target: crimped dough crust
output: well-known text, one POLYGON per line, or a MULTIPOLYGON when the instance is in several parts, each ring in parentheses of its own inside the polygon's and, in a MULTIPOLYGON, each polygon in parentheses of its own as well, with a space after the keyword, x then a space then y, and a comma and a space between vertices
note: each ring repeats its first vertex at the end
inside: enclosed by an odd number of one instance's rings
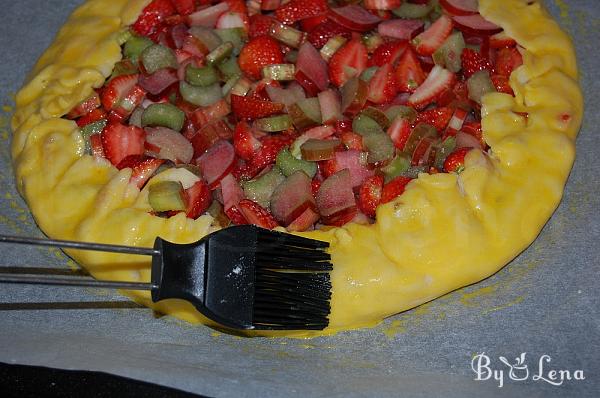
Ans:
MULTIPOLYGON (((422 175, 409 184, 404 194, 393 202, 379 207, 376 224, 369 226, 351 224, 342 228, 306 233, 302 235, 331 241, 333 294, 329 333, 344 329, 375 325, 386 317, 411 308, 456 289, 483 279, 499 270, 532 242, 558 205, 575 156, 574 141, 581 123, 583 102, 577 79, 577 67, 572 43, 539 3, 526 0, 479 0, 481 14, 501 27, 523 47, 524 64, 509 79, 517 97, 497 93, 486 95, 482 110, 484 137, 491 147, 489 155, 472 151, 467 158, 465 171, 458 176, 453 174, 422 175)), ((101 86, 121 55, 116 39, 119 32, 134 21, 149 0, 89 0, 72 14, 50 47, 39 60, 16 99, 16 109, 12 122, 13 132, 12 153, 18 186, 41 229, 51 238, 150 246, 156 236, 181 243, 194 241, 215 230, 210 215, 192 221, 181 215, 166 219, 150 215, 146 193, 129 184, 130 169, 117 171, 108 161, 83 155, 83 142, 74 123, 60 117, 92 93, 92 88, 101 86)), ((98 278, 148 281, 150 276, 149 259, 145 257, 70 251, 70 255, 98 278)), ((153 304, 146 293, 127 292, 136 300, 157 310, 193 322, 206 322, 189 304, 176 300, 153 304)))

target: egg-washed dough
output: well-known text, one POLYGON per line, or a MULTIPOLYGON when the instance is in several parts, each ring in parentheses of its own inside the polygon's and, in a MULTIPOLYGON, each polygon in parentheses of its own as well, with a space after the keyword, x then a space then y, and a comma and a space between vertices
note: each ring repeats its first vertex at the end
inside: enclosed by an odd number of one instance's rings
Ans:
MULTIPOLYGON (((329 241, 334 269, 332 273, 333 292, 330 325, 323 333, 374 325, 390 316, 492 275, 527 247, 535 238, 558 205, 575 156, 574 142, 581 123, 583 104, 572 43, 539 2, 524 0, 479 0, 481 15, 504 28, 523 48, 524 64, 509 78, 516 97, 494 92, 483 99, 482 122, 485 139, 491 148, 488 154, 471 150, 462 174, 423 174, 409 184, 403 196, 377 209, 377 223, 367 226, 352 224, 326 231, 307 232, 301 235, 329 241)), ((135 20, 149 0, 89 0, 74 12, 37 64, 16 98, 16 109, 12 122, 13 133, 12 152, 18 187, 41 229, 51 238, 112 243, 150 247, 156 236, 181 243, 194 241, 217 229, 208 214, 192 221, 181 214, 168 219, 151 216, 146 193, 129 184, 130 169, 118 170, 107 161, 84 155, 84 144, 75 123, 60 117, 101 86, 122 54, 116 36, 135 20)), ((146 257, 93 252, 68 252, 97 278, 142 281, 150 280, 150 260, 146 257)), ((148 293, 126 292, 134 299, 161 312, 195 323, 207 321, 187 303, 175 299, 152 304, 148 293)))

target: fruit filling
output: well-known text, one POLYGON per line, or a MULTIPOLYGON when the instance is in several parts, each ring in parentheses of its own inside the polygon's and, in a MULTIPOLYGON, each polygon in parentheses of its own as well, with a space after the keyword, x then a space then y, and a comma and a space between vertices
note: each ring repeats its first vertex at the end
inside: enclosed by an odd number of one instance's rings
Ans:
POLYGON ((481 102, 485 94, 496 92, 514 95, 508 80, 512 71, 523 63, 517 43, 479 14, 477 0, 364 0, 360 2, 316 0, 228 0, 214 3, 209 0, 152 0, 132 26, 119 36, 123 56, 104 85, 65 116, 78 124, 89 155, 107 159, 118 169, 131 168, 131 183, 147 191, 152 213, 166 218, 181 213, 193 219, 209 212, 220 226, 251 223, 267 228, 284 227, 293 232, 353 223, 374 223, 377 207, 400 196, 409 182, 421 173, 461 173, 469 150, 488 150, 481 128, 481 102))

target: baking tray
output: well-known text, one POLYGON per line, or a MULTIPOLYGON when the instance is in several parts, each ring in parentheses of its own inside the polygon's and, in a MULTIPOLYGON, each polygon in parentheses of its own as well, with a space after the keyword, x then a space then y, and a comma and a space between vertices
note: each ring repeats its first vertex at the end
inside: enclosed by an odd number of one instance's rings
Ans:
MULTIPOLYGON (((600 213, 597 128, 600 124, 597 99, 599 93, 597 44, 600 40, 600 6, 593 0, 555 1, 544 2, 563 28, 575 38, 587 111, 577 143, 577 159, 559 208, 533 244, 499 273, 480 283, 452 293, 430 303, 390 318, 376 328, 341 333, 335 336, 307 340, 289 339, 240 338, 223 334, 202 326, 193 326, 170 317, 159 317, 112 291, 0 285, 0 362, 106 372, 210 396, 439 396, 454 397, 477 396, 598 396, 600 389, 600 307, 598 279, 600 272, 600 213), (496 379, 478 380, 472 366, 488 358, 502 384, 496 379), (518 381, 524 371, 515 368, 512 379, 500 356, 512 364, 524 353, 529 372, 528 380, 518 381), (549 383, 549 370, 567 370, 573 379, 577 370, 586 380, 566 380, 559 386, 549 383), (534 378, 543 359, 543 375, 548 380, 534 378)), ((0 1, 4 19, 0 27, 0 49, 4 57, 0 65, 0 138, 2 142, 0 153, 0 233, 42 236, 14 188, 9 152, 10 132, 8 126, 14 95, 32 65, 79 2, 70 0, 37 0, 0 1)), ((45 272, 66 272, 76 265, 58 250, 1 246, 2 265, 18 272, 22 267, 39 267, 45 272)))

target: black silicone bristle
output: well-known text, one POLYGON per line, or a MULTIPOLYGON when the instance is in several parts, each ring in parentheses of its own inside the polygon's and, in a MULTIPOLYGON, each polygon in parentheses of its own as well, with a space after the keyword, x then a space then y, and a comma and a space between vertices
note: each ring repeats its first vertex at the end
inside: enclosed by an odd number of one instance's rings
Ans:
POLYGON ((253 324, 256 329, 287 330, 305 329, 310 330, 321 330, 327 327, 329 323, 328 317, 331 311, 331 284, 329 272, 333 269, 330 255, 326 250, 329 246, 328 242, 323 242, 278 232, 263 230, 258 232, 255 268, 255 286, 253 316, 253 324))

